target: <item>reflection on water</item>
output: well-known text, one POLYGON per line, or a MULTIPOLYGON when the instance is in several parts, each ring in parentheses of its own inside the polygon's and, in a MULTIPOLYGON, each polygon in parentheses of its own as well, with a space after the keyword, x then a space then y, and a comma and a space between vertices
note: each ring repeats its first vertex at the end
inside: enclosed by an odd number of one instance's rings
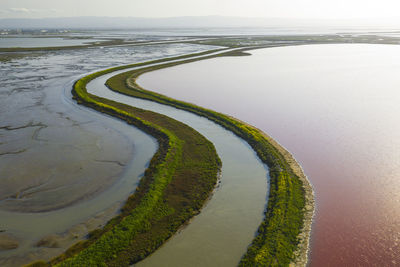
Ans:
POLYGON ((400 47, 387 45, 313 45, 305 46, 266 49, 253 51, 251 57, 218 58, 179 66, 143 75, 138 81, 145 88, 229 114, 255 125, 270 134, 291 151, 304 168, 312 182, 316 192, 317 212, 313 229, 311 266, 394 266, 400 264, 400 160, 400 47))

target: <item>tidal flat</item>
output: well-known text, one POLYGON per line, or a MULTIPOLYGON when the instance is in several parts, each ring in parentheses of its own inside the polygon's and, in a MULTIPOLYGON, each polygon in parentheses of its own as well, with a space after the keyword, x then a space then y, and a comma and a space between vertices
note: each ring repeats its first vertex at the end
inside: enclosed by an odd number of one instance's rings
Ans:
POLYGON ((0 251, 0 264, 5 266, 26 263, 32 260, 58 254, 72 243, 84 237, 88 232, 86 222, 92 218, 96 221, 89 229, 103 224, 117 213, 119 208, 133 190, 157 146, 152 139, 145 136, 114 120, 77 107, 72 102, 70 92, 73 80, 83 74, 97 69, 120 64, 194 52, 205 50, 206 46, 187 44, 162 44, 151 47, 119 47, 85 50, 55 51, 43 53, 39 57, 14 59, 1 64, 1 111, 1 140, 0 144, 1 202, 0 236, 5 239, 13 238, 17 240, 18 248, 0 251), (61 235, 59 244, 54 247, 36 247, 36 243, 51 234, 61 235), (91 210, 77 212, 72 215, 64 210, 89 202, 97 197, 91 210), (120 194, 115 194, 110 202, 97 201, 107 196, 105 193, 116 186, 125 190, 120 194), (135 169, 136 175, 127 175, 127 170, 133 163, 139 163, 135 169), (129 187, 123 186, 119 183, 124 175, 129 178, 129 187), (106 215, 99 216, 104 210, 106 215), (65 238, 65 232, 71 238, 65 238), (66 239, 70 242, 61 242, 66 239))
POLYGON ((76 46, 89 45, 93 43, 97 43, 104 42, 104 40, 94 39, 71 38, 53 37, 39 38, 41 37, 0 37, 0 48, 26 48, 41 47, 39 48, 48 47, 57 47, 76 46))

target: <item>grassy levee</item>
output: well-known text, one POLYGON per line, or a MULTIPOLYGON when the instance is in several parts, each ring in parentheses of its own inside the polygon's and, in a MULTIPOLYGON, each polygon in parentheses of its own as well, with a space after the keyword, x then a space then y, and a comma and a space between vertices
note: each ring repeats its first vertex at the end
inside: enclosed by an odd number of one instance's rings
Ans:
POLYGON ((130 96, 149 100, 168 105, 203 116, 217 123, 247 141, 256 152, 259 158, 268 165, 270 173, 270 189, 267 209, 265 215, 265 219, 259 227, 257 235, 240 262, 239 266, 287 266, 295 260, 295 253, 300 245, 299 236, 303 230, 306 199, 302 180, 297 176, 284 156, 279 150, 271 139, 258 129, 229 116, 185 102, 176 100, 171 98, 142 88, 136 84, 136 78, 146 72, 171 66, 194 61, 199 59, 194 59, 181 62, 177 62, 142 68, 117 75, 109 79, 106 84, 112 90, 130 96))
POLYGON ((82 78, 75 83, 73 93, 74 97, 79 103, 119 118, 141 129, 158 139, 159 147, 134 194, 127 201, 122 209, 121 214, 109 221, 105 227, 91 232, 88 239, 75 244, 64 253, 48 262, 35 262, 29 266, 127 266, 144 258, 156 249, 172 235, 186 222, 192 217, 197 214, 208 198, 214 187, 221 166, 221 162, 212 143, 192 128, 178 121, 160 114, 140 109, 89 94, 85 87, 91 80, 115 69, 115 68, 95 73, 82 78))

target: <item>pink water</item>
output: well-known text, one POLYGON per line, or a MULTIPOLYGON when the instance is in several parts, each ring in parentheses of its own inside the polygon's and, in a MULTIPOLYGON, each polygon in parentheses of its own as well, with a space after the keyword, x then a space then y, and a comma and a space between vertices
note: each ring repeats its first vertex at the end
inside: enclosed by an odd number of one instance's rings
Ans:
POLYGON ((145 88, 235 116, 260 128, 271 135, 291 151, 303 167, 314 187, 316 194, 317 211, 313 227, 312 240, 311 266, 400 266, 400 46, 390 45, 349 45, 315 45, 264 49, 252 51, 253 56, 210 59, 174 67, 143 75, 137 82, 145 88))

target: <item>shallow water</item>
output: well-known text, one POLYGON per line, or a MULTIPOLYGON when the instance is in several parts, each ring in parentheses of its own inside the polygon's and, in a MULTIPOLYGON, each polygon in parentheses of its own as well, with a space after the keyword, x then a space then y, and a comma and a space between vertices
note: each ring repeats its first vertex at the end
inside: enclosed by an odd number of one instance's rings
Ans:
POLYGON ((136 99, 115 93, 104 86, 104 82, 110 77, 124 71, 121 71, 106 75, 94 80, 88 84, 88 91, 93 94, 137 107, 167 115, 185 123, 201 133, 214 144, 223 164, 222 166, 221 181, 211 199, 203 209, 200 214, 193 219, 190 224, 169 240, 160 248, 149 257, 142 261, 136 266, 236 266, 252 240, 259 225, 262 221, 267 195, 267 170, 265 165, 261 162, 248 144, 225 129, 206 119, 187 112, 148 101, 136 99))
POLYGON ((388 45, 311 45, 305 46, 274 48, 251 51, 252 56, 244 57, 219 58, 187 64, 145 74, 138 79, 138 83, 145 88, 235 116, 267 132, 292 152, 302 166, 313 184, 316 194, 317 211, 313 227, 312 240, 311 266, 395 266, 400 264, 400 160, 400 75, 400 47, 388 45))
POLYGON ((20 265, 34 259, 48 258, 61 252, 70 244, 84 237, 89 230, 103 224, 117 213, 122 203, 134 189, 148 161, 156 150, 156 144, 153 139, 125 123, 76 105, 71 99, 72 82, 82 74, 102 68, 206 50, 213 47, 184 44, 170 44, 150 46, 96 48, 44 53, 40 56, 26 58, 1 63, 0 68, 0 248, 0 266, 13 266, 20 265), (2 243, 10 235, 18 239, 19 249, 1 251, 2 243), (57 248, 37 248, 33 246, 44 238, 57 242, 57 248))
POLYGON ((57 38, 53 37, 51 38, 47 38, 17 37, 0 37, 0 48, 18 48, 49 47, 53 47, 72 46, 76 46, 88 44, 93 42, 97 42, 102 41, 97 39, 75 39, 57 38))

